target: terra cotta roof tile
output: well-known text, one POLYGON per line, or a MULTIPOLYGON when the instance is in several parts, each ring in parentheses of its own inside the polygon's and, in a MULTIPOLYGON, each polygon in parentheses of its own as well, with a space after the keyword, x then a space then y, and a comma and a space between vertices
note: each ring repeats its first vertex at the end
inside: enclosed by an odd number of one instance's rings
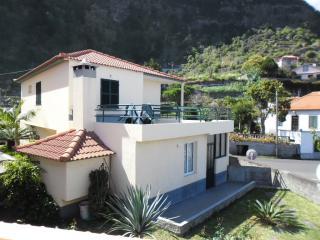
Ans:
POLYGON ((160 77, 162 77, 174 80, 183 81, 184 79, 180 77, 170 74, 155 70, 151 68, 134 63, 125 60, 103 53, 90 49, 88 49, 70 53, 60 53, 43 63, 16 79, 18 81, 22 80, 42 69, 44 69, 54 63, 60 61, 67 60, 71 60, 82 61, 84 58, 88 62, 94 64, 101 65, 118 68, 133 71, 140 72, 160 77))
POLYGON ((296 98, 291 101, 290 111, 291 110, 293 111, 298 110, 320 110, 320 91, 314 91, 316 92, 312 92, 302 97, 296 98))
POLYGON ((106 156, 114 154, 110 149, 103 144, 103 143, 94 132, 88 132, 85 130, 71 130, 56 134, 29 144, 23 145, 16 148, 17 152, 25 153, 26 154, 45 158, 60 161, 71 161, 91 158, 100 157, 106 156))

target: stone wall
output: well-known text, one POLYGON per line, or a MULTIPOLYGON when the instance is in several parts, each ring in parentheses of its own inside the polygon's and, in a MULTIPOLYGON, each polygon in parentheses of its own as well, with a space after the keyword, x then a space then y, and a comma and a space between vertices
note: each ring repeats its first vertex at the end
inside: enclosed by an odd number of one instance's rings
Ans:
MULTIPOLYGON (((241 149, 245 148, 257 150, 258 155, 269 156, 275 156, 276 154, 276 144, 272 143, 250 142, 238 142, 230 141, 230 149, 229 147, 230 154, 237 155, 244 155, 246 151, 242 152, 241 153, 241 149)), ((281 158, 298 158, 299 156, 299 145, 297 144, 278 144, 278 156, 281 158)))
POLYGON ((267 167, 262 167, 246 161, 231 157, 230 160, 230 164, 228 168, 228 181, 247 182, 255 181, 258 187, 270 187, 288 189, 295 193, 304 197, 320 205, 320 182, 315 181, 304 178, 293 174, 287 171, 280 170, 274 169, 267 167))

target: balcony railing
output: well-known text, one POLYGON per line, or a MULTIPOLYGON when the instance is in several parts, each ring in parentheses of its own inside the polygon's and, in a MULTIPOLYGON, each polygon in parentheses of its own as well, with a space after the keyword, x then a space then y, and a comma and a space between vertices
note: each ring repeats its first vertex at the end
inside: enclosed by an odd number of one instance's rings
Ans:
POLYGON ((164 104, 160 105, 156 105, 144 104, 140 105, 126 104, 118 104, 114 105, 98 105, 96 109, 96 122, 116 122, 136 124, 148 124, 160 122, 161 119, 170 119, 176 121, 181 122, 181 120, 195 120, 200 121, 223 120, 227 120, 231 118, 230 110, 226 108, 216 107, 209 107, 187 106, 182 107, 177 105, 164 104))

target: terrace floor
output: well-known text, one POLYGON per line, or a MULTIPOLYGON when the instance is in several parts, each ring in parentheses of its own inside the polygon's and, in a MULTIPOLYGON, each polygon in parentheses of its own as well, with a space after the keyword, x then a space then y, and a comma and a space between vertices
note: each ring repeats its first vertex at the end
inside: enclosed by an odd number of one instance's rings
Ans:
POLYGON ((232 182, 227 182, 211 189, 199 195, 186 200, 176 204, 170 207, 158 220, 158 224, 162 227, 175 233, 181 235, 188 231, 192 227, 202 222, 212 215, 214 212, 218 211, 227 206, 237 199, 241 197, 251 190, 255 187, 255 182, 246 183, 232 182))

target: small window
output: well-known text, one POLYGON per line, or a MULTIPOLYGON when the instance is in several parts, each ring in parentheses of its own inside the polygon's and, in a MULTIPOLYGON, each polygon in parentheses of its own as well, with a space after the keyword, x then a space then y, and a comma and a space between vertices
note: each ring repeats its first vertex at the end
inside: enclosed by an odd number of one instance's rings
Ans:
POLYGON ((222 135, 218 134, 216 135, 215 136, 215 157, 218 158, 221 156, 221 143, 220 145, 221 136, 222 135))
POLYGON ((29 85, 28 88, 28 94, 32 94, 32 85, 29 85))
POLYGON ((194 143, 188 143, 184 145, 184 174, 187 175, 192 174, 194 171, 194 143))
POLYGON ((117 81, 105 79, 101 79, 101 105, 115 104, 119 104, 119 82, 117 81))
POLYGON ((316 116, 309 116, 309 128, 312 129, 317 129, 318 121, 318 117, 316 116))
POLYGON ((36 85, 36 105, 41 105, 41 82, 37 82, 36 85))
POLYGON ((299 117, 297 116, 292 116, 292 121, 291 126, 292 124, 291 129, 293 131, 298 131, 299 127, 299 117))
POLYGON ((307 65, 303 65, 303 72, 307 72, 309 70, 309 66, 307 65))
POLYGON ((216 159, 219 158, 224 157, 226 156, 228 151, 227 149, 227 145, 228 137, 227 133, 222 133, 224 134, 218 134, 214 135, 214 142, 213 142, 215 147, 214 148, 214 156, 216 159))

